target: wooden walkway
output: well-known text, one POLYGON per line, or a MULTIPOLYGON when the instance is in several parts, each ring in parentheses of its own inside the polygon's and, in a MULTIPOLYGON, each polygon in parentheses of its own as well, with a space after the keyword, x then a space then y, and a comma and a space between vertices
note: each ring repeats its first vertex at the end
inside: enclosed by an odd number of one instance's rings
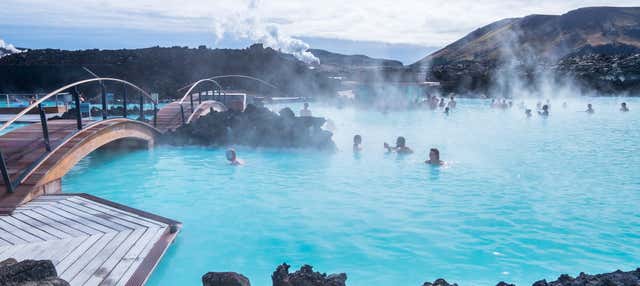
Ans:
POLYGON ((52 195, 42 196, 21 206, 10 216, 0 216, 0 261, 10 257, 19 260, 30 259, 44 259, 51 260, 55 266, 60 277, 73 285, 143 285, 168 247, 175 237, 181 225, 177 222, 87 195, 52 195))

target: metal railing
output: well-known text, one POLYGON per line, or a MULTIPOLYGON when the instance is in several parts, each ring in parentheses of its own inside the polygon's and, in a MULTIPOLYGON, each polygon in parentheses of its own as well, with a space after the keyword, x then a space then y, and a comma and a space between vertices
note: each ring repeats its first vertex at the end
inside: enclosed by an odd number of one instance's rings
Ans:
MULTIPOLYGON (((186 124, 187 122, 185 115, 183 103, 189 96, 190 100, 190 107, 192 115, 195 111, 194 104, 193 90, 198 86, 203 83, 209 82, 215 84, 218 88, 218 94, 223 96, 222 86, 216 81, 212 79, 202 79, 189 85, 178 90, 178 91, 182 90, 187 87, 190 87, 187 91, 179 101, 178 103, 180 107, 180 109, 182 124, 186 124)), ((202 104, 202 93, 198 93, 198 105, 202 104)), ((209 91, 205 91, 205 96, 208 96, 209 91)), ((215 90, 214 90, 212 96, 215 96, 215 90)))
POLYGON ((39 113, 45 152, 36 162, 26 169, 19 173, 18 178, 12 181, 10 175, 7 163, 1 150, 0 151, 0 169, 7 192, 12 193, 24 178, 35 166, 53 150, 49 138, 49 133, 46 112, 42 105, 44 101, 59 94, 67 90, 71 91, 75 105, 76 131, 67 136, 67 138, 71 137, 83 129, 83 121, 81 109, 81 98, 76 88, 81 85, 94 82, 100 82, 102 113, 102 120, 108 120, 106 88, 103 82, 114 82, 122 84, 123 100, 123 117, 127 119, 127 87, 132 88, 139 92, 140 96, 139 107, 140 116, 138 120, 145 120, 144 105, 144 100, 146 96, 153 104, 153 126, 156 126, 158 108, 157 107, 157 100, 141 88, 127 81, 114 78, 93 78, 69 84, 53 91, 42 97, 40 97, 10 120, 0 126, 0 132, 6 129, 32 110, 37 108, 39 113))

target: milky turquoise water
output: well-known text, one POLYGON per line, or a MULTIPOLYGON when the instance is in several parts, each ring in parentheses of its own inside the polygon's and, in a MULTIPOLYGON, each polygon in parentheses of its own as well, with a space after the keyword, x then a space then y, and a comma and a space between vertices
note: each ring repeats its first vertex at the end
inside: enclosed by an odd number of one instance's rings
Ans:
POLYGON ((526 286, 541 278, 554 279, 561 273, 598 272, 635 269, 640 263, 640 99, 569 99, 568 109, 561 108, 561 101, 553 101, 550 118, 525 118, 519 109, 504 111, 488 109, 488 102, 477 100, 459 100, 458 109, 447 118, 440 112, 414 111, 383 114, 379 112, 312 106, 313 114, 331 117, 337 128, 334 138, 341 151, 334 154, 307 150, 252 149, 236 146, 246 165, 237 168, 226 164, 223 149, 200 147, 159 147, 135 152, 98 151, 81 161, 63 180, 64 192, 85 192, 181 221, 184 227, 150 280, 149 285, 199 285, 201 276, 207 271, 237 271, 249 277, 253 285, 271 285, 270 275, 278 263, 287 262, 297 268, 306 262, 322 272, 347 272, 349 285, 418 285, 440 277, 466 285, 493 285, 502 280, 526 286), (393 142, 401 134, 416 152, 408 157, 383 153, 383 142, 393 142), (443 159, 449 162, 447 167, 430 167, 423 163, 430 147, 439 147, 443 159), (352 135, 362 134, 364 151, 358 157, 351 152, 352 135), (617 111, 620 100, 629 101, 631 112, 624 114, 617 111), (586 100, 594 103, 596 115, 584 114, 586 100))

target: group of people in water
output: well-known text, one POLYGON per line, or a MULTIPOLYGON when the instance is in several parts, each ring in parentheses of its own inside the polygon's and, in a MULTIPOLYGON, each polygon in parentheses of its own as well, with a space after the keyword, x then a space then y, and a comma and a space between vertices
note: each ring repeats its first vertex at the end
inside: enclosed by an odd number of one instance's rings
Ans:
MULTIPOLYGON (((406 145, 406 139, 401 136, 397 138, 395 146, 391 146, 391 145, 385 142, 384 145, 384 149, 386 149, 387 153, 408 154, 414 153, 414 151, 406 145)), ((427 164, 439 166, 446 163, 440 159, 440 151, 436 148, 431 148, 429 154, 429 158, 424 162, 427 164)), ((362 135, 355 135, 353 139, 353 152, 358 153, 362 151, 362 135)))
MULTIPOLYGON (((435 96, 430 96, 425 101, 431 109, 444 108, 444 113, 448 115, 450 110, 456 108, 457 103, 452 95, 447 103, 444 97, 439 99, 435 96)), ((406 145, 406 139, 401 136, 396 139, 395 147, 385 142, 383 146, 387 153, 408 154, 412 154, 413 150, 406 145)), ((443 165, 446 163, 440 159, 440 151, 436 148, 431 148, 429 152, 429 156, 425 163, 432 165, 443 165)), ((491 108, 508 109, 513 107, 513 101, 508 101, 505 99, 493 99, 491 102, 491 108)), ((242 160, 238 159, 236 151, 231 148, 226 151, 226 157, 231 165, 241 165, 245 163, 242 160)), ((538 115, 545 117, 549 116, 551 104, 548 99, 544 105, 539 101, 536 105, 538 115)), ((362 151, 362 135, 355 135, 353 139, 353 152, 358 153, 362 151)), ((300 116, 311 116, 311 111, 308 103, 304 103, 304 107, 300 112, 300 116)), ((519 108, 525 110, 525 114, 528 118, 532 116, 532 110, 526 108, 524 101, 519 104, 519 108)), ((620 106, 620 112, 628 112, 630 111, 626 102, 622 102, 620 106)), ((589 114, 594 114, 595 110, 592 104, 588 103, 585 112, 589 114)), ((562 107, 567 109, 568 105, 567 102, 563 102, 562 107)))

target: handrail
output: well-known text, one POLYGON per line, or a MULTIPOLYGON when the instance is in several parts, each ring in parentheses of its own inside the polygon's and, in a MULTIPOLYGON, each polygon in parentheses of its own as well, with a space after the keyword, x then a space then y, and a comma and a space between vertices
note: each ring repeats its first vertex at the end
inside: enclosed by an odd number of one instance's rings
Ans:
MULTIPOLYGON (((157 120, 157 101, 148 93, 141 88, 127 81, 114 78, 92 78, 69 84, 57 89, 38 99, 0 127, 0 131, 5 130, 23 116, 33 109, 37 107, 39 112, 43 135, 45 152, 36 163, 41 162, 40 160, 50 154, 54 148, 56 151, 61 145, 55 146, 51 146, 49 139, 49 134, 46 115, 42 103, 46 100, 66 90, 86 83, 97 82, 101 82, 102 105, 102 116, 103 120, 99 120, 85 127, 90 128, 97 122, 103 122, 108 119, 105 87, 102 82, 115 82, 123 84, 124 90, 123 96, 124 110, 123 114, 126 118, 126 87, 129 86, 140 92, 140 117, 144 122, 144 97, 149 98, 153 104, 154 111, 153 124, 155 128, 157 120)), ((8 171, 7 163, 1 151, 0 152, 0 169, 5 186, 8 193, 12 193, 15 187, 20 184, 27 174, 33 171, 34 166, 28 167, 18 175, 17 183, 11 180, 8 171)), ((80 109, 80 97, 76 90, 74 90, 77 126, 77 130, 68 136, 74 136, 83 131, 82 117, 80 109)))
MULTIPOLYGON (((279 89, 278 87, 264 80, 255 77, 244 75, 221 75, 207 78, 213 80, 223 78, 235 78, 233 77, 249 79, 257 81, 274 89, 279 89)), ((183 90, 193 85, 195 83, 191 83, 191 84, 185 86, 177 90, 179 91, 183 90)))
POLYGON ((91 79, 88 79, 69 84, 49 93, 43 97, 40 98, 17 114, 15 117, 8 121, 0 127, 0 131, 4 130, 14 123, 23 116, 33 109, 37 107, 46 100, 51 97, 70 88, 87 83, 91 82, 102 81, 112 81, 121 83, 126 84, 137 90, 150 99, 153 103, 157 105, 157 101, 153 99, 153 97, 141 88, 129 82, 122 80, 114 78, 95 78, 91 79))
POLYGON ((207 82, 211 82, 215 84, 219 89, 221 92, 223 88, 222 87, 218 82, 212 79, 206 78, 208 79, 202 79, 195 82, 190 85, 191 86, 187 92, 184 95, 179 102, 180 105, 182 105, 184 101, 191 93, 200 83, 207 82))
POLYGON ((223 104, 217 101, 205 101, 198 105, 194 110, 187 120, 185 124, 189 124, 194 118, 199 111, 203 109, 202 108, 208 105, 211 109, 213 107, 209 104, 217 103, 218 104, 225 108, 226 111, 227 109, 227 107, 223 104))

